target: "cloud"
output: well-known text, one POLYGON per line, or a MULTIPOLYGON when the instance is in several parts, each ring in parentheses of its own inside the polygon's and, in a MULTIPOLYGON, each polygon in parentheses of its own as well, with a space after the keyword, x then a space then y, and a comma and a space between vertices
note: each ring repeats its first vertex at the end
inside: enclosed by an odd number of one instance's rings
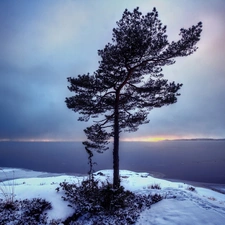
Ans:
POLYGON ((225 48, 223 43, 225 34, 224 21, 225 2, 220 0, 212 1, 207 1, 200 0, 196 2, 175 0, 167 1, 132 1, 128 0, 120 1, 57 1, 25 1, 21 0, 19 4, 12 1, 0 1, 0 8, 0 102, 1 106, 0 129, 0 139, 66 139, 79 140, 84 139, 83 129, 89 124, 77 122, 78 115, 67 109, 64 101, 66 97, 72 94, 67 89, 67 77, 94 71, 98 66, 98 59, 97 50, 104 48, 105 44, 111 41, 112 30, 125 8, 132 10, 139 5, 143 14, 150 12, 155 5, 159 13, 159 17, 165 25, 168 25, 168 37, 170 41, 178 39, 180 27, 187 28, 202 20, 203 24, 203 32, 198 51, 191 56, 178 59, 174 65, 164 68, 165 78, 184 84, 181 90, 181 94, 176 104, 151 111, 150 116, 150 123, 141 127, 137 133, 123 134, 122 137, 166 136, 197 137, 223 137, 225 132, 224 122, 225 107, 223 103, 225 94, 224 86, 225 82, 224 56, 225 48))
POLYGON ((53 4, 53 6, 49 5, 41 15, 39 20, 35 20, 34 22, 29 24, 29 29, 31 29, 31 32, 34 32, 36 37, 36 41, 43 49, 43 51, 53 51, 56 49, 66 47, 75 41, 79 35, 87 26, 87 20, 86 15, 85 8, 78 4, 74 4, 74 2, 70 1, 66 4, 61 1, 57 4, 53 4))
POLYGON ((0 137, 13 139, 14 138, 25 138, 27 139, 36 137, 37 138, 50 137, 53 139, 58 139, 62 136, 66 139, 70 139, 74 138, 74 133, 76 130, 71 124, 76 121, 76 116, 67 109, 64 102, 67 91, 66 88, 66 79, 63 81, 64 85, 61 87, 62 81, 61 79, 52 79, 53 77, 58 75, 55 71, 48 68, 34 67, 33 70, 27 70, 15 67, 11 65, 0 66, 1 74, 0 81, 0 102, 1 106, 0 129, 0 137))

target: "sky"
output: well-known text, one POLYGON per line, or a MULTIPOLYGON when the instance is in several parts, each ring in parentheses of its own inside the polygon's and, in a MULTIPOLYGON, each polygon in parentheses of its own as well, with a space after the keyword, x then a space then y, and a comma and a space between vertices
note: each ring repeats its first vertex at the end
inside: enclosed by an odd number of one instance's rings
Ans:
POLYGON ((183 83, 177 103, 172 105, 152 110, 149 115, 150 124, 142 125, 136 133, 121 133, 121 140, 132 141, 151 141, 164 139, 185 138, 225 138, 225 64, 225 47, 224 43, 225 35, 225 0, 219 0, 122 0, 95 0, 87 0, 83 1, 75 0, 20 0, 16 1, 10 0, 0 0, 0 126, 0 141, 85 141, 84 129, 91 124, 77 121, 79 115, 66 107, 65 98, 72 95, 67 88, 67 77, 75 77, 79 74, 92 73, 98 68, 99 58, 97 54, 97 49, 103 49, 106 44, 112 40, 112 30, 126 8, 131 11, 138 6, 143 14, 151 11, 155 6, 159 13, 159 18, 166 27, 169 41, 178 40, 180 29, 196 25, 199 21, 203 21, 203 29, 198 51, 190 56, 177 59, 174 65, 163 68, 164 78, 177 83, 183 83))

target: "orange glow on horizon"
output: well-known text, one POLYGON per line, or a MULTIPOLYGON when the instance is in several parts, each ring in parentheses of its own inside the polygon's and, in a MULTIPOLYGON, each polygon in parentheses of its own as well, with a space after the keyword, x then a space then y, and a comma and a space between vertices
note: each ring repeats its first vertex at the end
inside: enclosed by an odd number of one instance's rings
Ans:
MULTIPOLYGON (((120 141, 123 142, 157 142, 169 140, 172 141, 172 140, 187 139, 193 139, 210 138, 215 139, 219 138, 224 139, 221 137, 199 137, 189 135, 185 136, 174 136, 170 135, 172 136, 151 136, 133 137, 121 138, 120 141)), ((41 138, 30 138, 24 139, 26 138, 21 139, 17 138, 13 139, 2 138, 4 139, 0 139, 0 142, 82 142, 85 140, 83 139, 61 139, 41 138)), ((110 142, 113 142, 113 139, 110 139, 110 142)))
POLYGON ((180 139, 180 137, 174 136, 156 136, 154 137, 144 137, 130 138, 126 138, 122 139, 122 141, 129 142, 157 142, 161 141, 170 140, 180 139))
MULTIPOLYGON (((41 139, 37 138, 38 139, 32 138, 28 139, 0 139, 0 142, 82 142, 85 140, 78 140, 72 139, 74 140, 64 139, 49 139, 45 138, 41 139)), ((153 137, 145 137, 127 138, 121 138, 120 142, 121 141, 128 142, 156 142, 160 141, 169 140, 179 139, 179 137, 172 136, 168 137, 157 136, 153 137)), ((112 141, 114 140, 109 140, 112 141)))

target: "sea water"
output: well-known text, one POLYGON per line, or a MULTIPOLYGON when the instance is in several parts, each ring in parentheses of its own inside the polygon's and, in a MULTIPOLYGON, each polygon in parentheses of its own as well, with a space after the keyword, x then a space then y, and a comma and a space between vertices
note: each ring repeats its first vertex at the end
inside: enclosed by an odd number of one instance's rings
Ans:
MULTIPOLYGON (((171 179, 177 179, 200 182, 211 183, 225 184, 225 141, 172 141, 150 142, 120 142, 120 169, 125 169, 140 172, 147 172, 156 176, 171 179)), ((7 167, 20 168, 53 173, 80 174, 87 174, 89 169, 88 160, 88 156, 82 144, 78 142, 0 142, 0 167, 7 167)), ((97 163, 94 167, 95 171, 102 169, 112 169, 112 145, 109 145, 110 149, 103 153, 94 153, 93 161, 97 163)))

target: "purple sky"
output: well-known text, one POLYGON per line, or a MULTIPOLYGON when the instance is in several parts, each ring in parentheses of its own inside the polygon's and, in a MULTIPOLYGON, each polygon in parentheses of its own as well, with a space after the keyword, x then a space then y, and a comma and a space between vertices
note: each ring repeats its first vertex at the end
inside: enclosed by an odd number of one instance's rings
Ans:
POLYGON ((67 108, 64 102, 66 97, 72 95, 67 89, 67 77, 94 71, 98 66, 97 50, 104 48, 105 44, 111 41, 112 29, 116 26, 116 22, 120 19, 125 8, 132 10, 138 6, 144 15, 156 7, 159 13, 159 17, 164 25, 167 25, 168 40, 177 40, 180 28, 187 28, 201 21, 203 22, 203 31, 198 51, 194 54, 188 57, 178 59, 174 65, 164 68, 163 72, 166 78, 184 85, 181 90, 181 95, 176 104, 151 111, 149 124, 141 126, 136 133, 124 133, 121 137, 127 140, 149 140, 154 137, 177 138, 211 137, 216 138, 225 138, 225 28, 224 24, 225 18, 225 0, 156 0, 114 0, 110 1, 100 0, 96 1, 92 0, 81 1, 75 0, 29 0, 25 1, 1 0, 0 5, 0 102, 1 106, 0 113, 0 140, 71 140, 78 141, 86 139, 83 130, 89 124, 77 121, 78 115, 67 108))

